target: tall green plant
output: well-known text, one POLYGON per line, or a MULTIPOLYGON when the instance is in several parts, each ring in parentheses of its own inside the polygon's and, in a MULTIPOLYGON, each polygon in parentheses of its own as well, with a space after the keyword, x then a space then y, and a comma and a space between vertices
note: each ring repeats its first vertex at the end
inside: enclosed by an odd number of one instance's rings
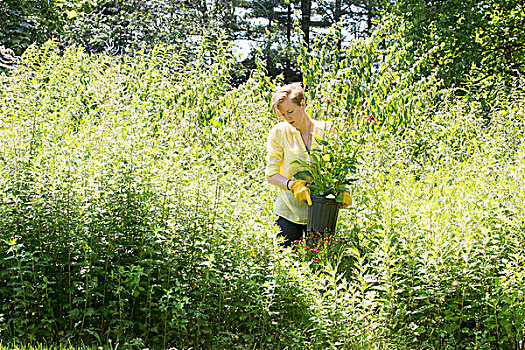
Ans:
POLYGON ((333 33, 320 37, 308 52, 305 47, 298 59, 303 75, 303 82, 307 89, 310 104, 315 114, 322 118, 331 119, 332 115, 342 114, 332 109, 323 108, 327 99, 340 110, 350 111, 345 115, 363 126, 368 120, 374 119, 378 126, 370 129, 386 134, 402 132, 410 124, 416 122, 421 115, 425 114, 433 103, 440 83, 431 75, 427 78, 422 78, 419 72, 421 67, 426 65, 425 57, 415 61, 410 58, 411 45, 394 29, 404 25, 394 18, 384 18, 370 38, 359 40, 342 51, 336 47, 337 37, 333 33))

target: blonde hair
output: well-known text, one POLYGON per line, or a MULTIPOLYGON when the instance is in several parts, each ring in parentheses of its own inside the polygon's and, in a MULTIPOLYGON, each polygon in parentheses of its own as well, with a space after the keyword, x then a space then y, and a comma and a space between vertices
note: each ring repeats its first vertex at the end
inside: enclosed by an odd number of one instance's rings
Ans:
POLYGON ((294 103, 300 106, 302 101, 304 100, 304 91, 300 83, 291 83, 283 86, 273 94, 271 101, 271 108, 273 112, 278 118, 283 119, 278 109, 279 104, 288 97, 294 103))

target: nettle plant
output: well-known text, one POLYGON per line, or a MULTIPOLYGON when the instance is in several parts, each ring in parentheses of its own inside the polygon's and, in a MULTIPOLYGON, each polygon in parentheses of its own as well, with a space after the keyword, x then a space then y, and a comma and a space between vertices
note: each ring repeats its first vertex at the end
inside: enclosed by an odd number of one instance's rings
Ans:
POLYGON ((342 193, 347 192, 351 184, 357 180, 356 174, 358 165, 361 158, 360 151, 365 139, 363 134, 358 126, 350 116, 340 113, 340 115, 333 119, 330 131, 325 137, 318 135, 313 135, 320 146, 309 151, 309 161, 298 160, 294 161, 307 169, 299 172, 294 177, 306 181, 313 196, 319 196, 329 198, 335 198, 337 202, 342 202, 342 193))

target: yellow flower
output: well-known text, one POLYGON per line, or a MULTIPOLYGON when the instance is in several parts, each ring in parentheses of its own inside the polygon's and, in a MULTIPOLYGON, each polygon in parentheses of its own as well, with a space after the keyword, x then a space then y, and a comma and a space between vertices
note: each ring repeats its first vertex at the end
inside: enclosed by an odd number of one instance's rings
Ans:
POLYGON ((330 161, 330 155, 326 154, 324 155, 322 156, 324 157, 322 157, 324 161, 328 161, 326 162, 330 161))

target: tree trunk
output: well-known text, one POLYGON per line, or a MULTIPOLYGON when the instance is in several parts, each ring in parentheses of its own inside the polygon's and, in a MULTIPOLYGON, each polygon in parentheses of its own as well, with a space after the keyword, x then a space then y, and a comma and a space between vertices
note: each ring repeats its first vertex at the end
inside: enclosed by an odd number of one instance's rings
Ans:
MULTIPOLYGON (((341 19, 342 15, 340 14, 342 13, 341 8, 341 0, 336 0, 335 3, 335 11, 334 15, 335 23, 339 23, 341 19)), ((342 43, 342 25, 338 27, 338 36, 337 43, 338 53, 341 51, 342 43)))
POLYGON ((291 32, 292 24, 291 13, 292 15, 291 0, 287 5, 287 42, 290 46, 291 42, 291 32))
POLYGON ((311 9, 312 1, 310 0, 301 0, 301 7, 302 15, 301 28, 304 33, 304 40, 308 48, 309 48, 310 38, 310 29, 311 9))
POLYGON ((369 0, 366 4, 366 22, 367 24, 366 35, 368 38, 371 34, 372 30, 372 21, 374 13, 373 8, 374 10, 374 2, 373 0, 369 0))
MULTIPOLYGON (((291 45, 291 36, 292 20, 291 16, 292 10, 291 5, 291 0, 287 5, 287 31, 286 33, 287 43, 290 48, 291 45)), ((287 78, 287 81, 290 81, 292 75, 291 72, 291 65, 290 58, 286 56, 285 63, 285 74, 287 78)))

